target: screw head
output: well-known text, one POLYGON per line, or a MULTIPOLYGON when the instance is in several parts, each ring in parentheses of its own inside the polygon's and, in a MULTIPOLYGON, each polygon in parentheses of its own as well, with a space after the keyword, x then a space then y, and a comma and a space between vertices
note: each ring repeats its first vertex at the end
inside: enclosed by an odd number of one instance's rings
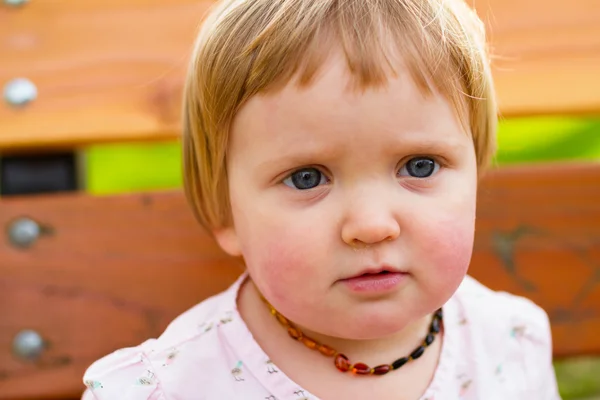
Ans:
POLYGON ((7 83, 4 88, 4 97, 7 103, 16 107, 25 105, 31 102, 37 98, 37 88, 33 82, 26 78, 16 78, 7 83))
POLYGON ((4 0, 4 3, 9 6, 21 6, 27 3, 29 1, 27 0, 4 0))
POLYGON ((13 350, 16 355, 23 359, 29 359, 29 360, 38 358, 41 354, 46 346, 44 340, 40 334, 33 330, 23 330, 17 334, 13 340, 13 350))
POLYGON ((29 218, 24 217, 16 220, 11 223, 8 229, 8 236, 10 241, 14 246, 21 247, 27 247, 31 245, 40 237, 41 229, 38 223, 29 218))

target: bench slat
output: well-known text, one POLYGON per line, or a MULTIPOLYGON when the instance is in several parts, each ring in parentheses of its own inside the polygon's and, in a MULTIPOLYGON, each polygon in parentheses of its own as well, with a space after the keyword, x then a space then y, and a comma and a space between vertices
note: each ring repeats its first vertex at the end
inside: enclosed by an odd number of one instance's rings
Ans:
POLYGON ((600 354, 600 245, 600 164, 579 165, 550 164, 534 167, 503 168, 491 174, 480 189, 475 247, 470 273, 493 289, 510 291, 531 298, 549 313, 553 329, 554 352, 557 357, 587 354, 600 354))
POLYGON ((215 2, 208 0, 133 0, 127 2, 111 0, 58 0, 54 1, 32 1, 19 8, 0 7, 0 90, 11 78, 26 77, 37 85, 38 98, 28 105, 16 109, 7 105, 3 100, 0 104, 0 149, 56 146, 69 147, 92 143, 173 139, 177 136, 180 116, 180 100, 187 61, 197 29, 207 10, 215 2))
POLYGON ((550 114, 573 114, 596 113, 600 110, 600 81, 599 77, 600 63, 600 4, 597 0, 574 0, 569 2, 557 0, 534 0, 518 1, 496 0, 470 0, 486 25, 491 42, 491 52, 493 56, 493 70, 501 112, 504 116, 550 114))

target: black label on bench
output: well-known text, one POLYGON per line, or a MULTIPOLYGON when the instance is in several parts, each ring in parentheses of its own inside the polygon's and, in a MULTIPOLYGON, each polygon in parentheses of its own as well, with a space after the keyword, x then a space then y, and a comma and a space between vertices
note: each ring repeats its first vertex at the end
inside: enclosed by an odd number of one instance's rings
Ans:
POLYGON ((0 195, 23 195, 58 192, 73 191, 77 190, 77 176, 75 155, 72 153, 61 153, 59 154, 29 155, 23 156, 7 156, 0 158, 0 195))

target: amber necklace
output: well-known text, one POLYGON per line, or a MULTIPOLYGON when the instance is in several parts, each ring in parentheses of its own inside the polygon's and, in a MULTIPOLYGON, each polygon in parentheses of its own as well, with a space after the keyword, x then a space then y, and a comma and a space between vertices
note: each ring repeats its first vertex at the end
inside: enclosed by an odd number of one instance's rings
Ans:
POLYGON ((269 306, 271 313, 277 320, 280 324, 286 328, 290 337, 302 343, 310 349, 319 351, 323 355, 327 357, 334 357, 334 363, 337 369, 342 372, 350 371, 357 375, 383 375, 393 370, 397 370, 410 361, 414 360, 422 356, 426 349, 433 343, 436 336, 440 331, 441 324, 443 317, 442 308, 438 309, 434 314, 429 327, 429 332, 426 336, 423 341, 410 355, 400 358, 389 364, 383 364, 372 368, 363 363, 358 363, 352 364, 344 354, 339 353, 334 349, 326 345, 320 343, 306 335, 299 328, 280 313, 265 299, 261 296, 264 302, 269 306))

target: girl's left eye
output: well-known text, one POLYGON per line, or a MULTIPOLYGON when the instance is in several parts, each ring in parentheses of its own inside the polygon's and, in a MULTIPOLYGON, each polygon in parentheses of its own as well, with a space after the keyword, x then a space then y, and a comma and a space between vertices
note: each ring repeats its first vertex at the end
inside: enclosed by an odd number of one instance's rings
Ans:
POLYGON ((282 181, 286 186, 300 190, 306 190, 311 189, 319 185, 327 183, 327 179, 325 175, 315 168, 305 168, 298 170, 293 173, 282 181))
POLYGON ((417 178, 425 178, 429 177, 438 172, 440 166, 438 162, 431 158, 427 157, 416 157, 409 160, 404 165, 399 171, 398 174, 400 176, 409 176, 417 178))

